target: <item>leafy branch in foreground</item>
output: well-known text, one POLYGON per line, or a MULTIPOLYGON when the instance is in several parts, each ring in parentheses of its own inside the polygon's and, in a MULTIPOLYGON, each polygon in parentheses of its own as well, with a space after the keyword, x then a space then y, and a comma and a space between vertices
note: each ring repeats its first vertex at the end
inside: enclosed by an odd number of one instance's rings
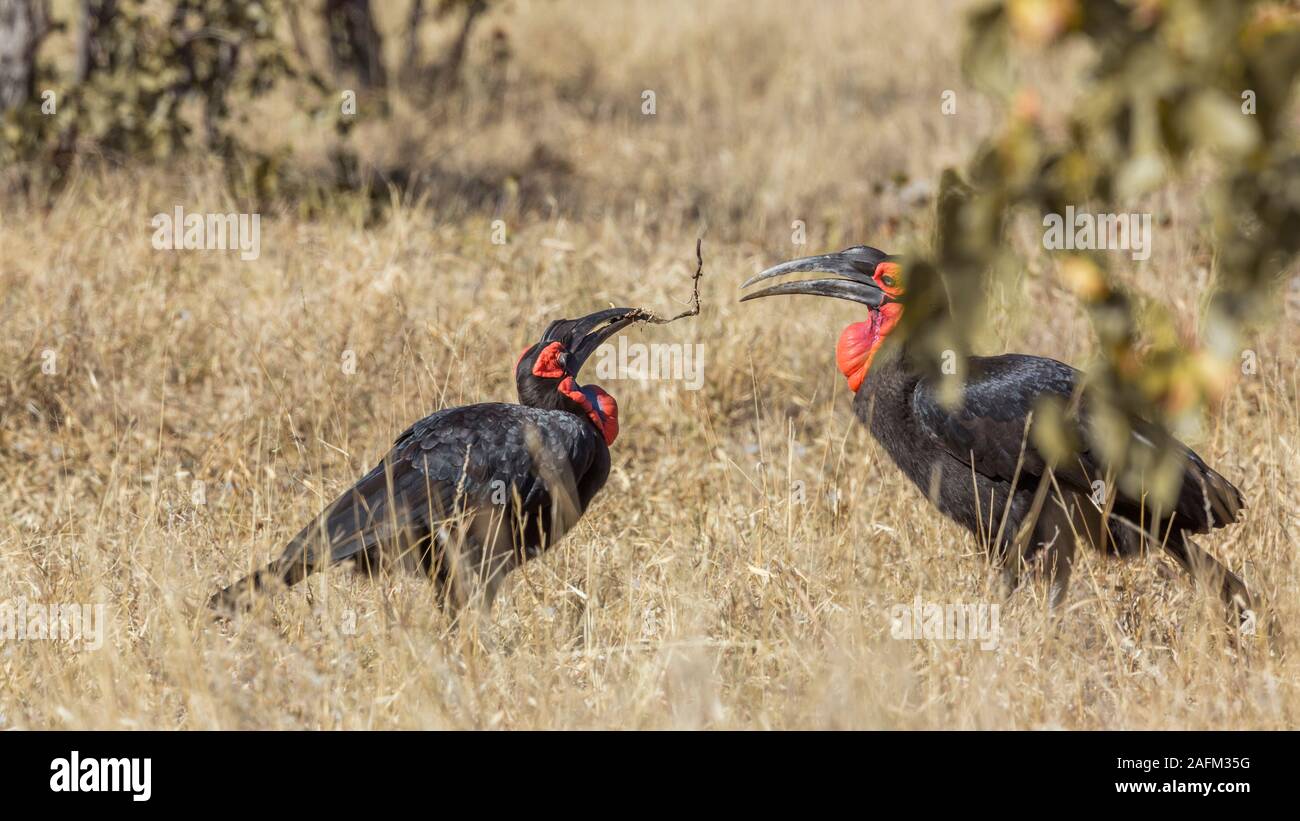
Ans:
MULTIPOLYGON (((1213 219, 1217 279, 1199 347, 1183 346, 1165 309, 1130 297, 1111 270, 1111 257, 1092 249, 1059 253, 1057 271, 1064 285, 1086 306, 1099 340, 1099 356, 1090 371, 1088 394, 1107 431, 1098 445, 1109 452, 1122 486, 1132 490, 1143 484, 1157 502, 1177 476, 1177 453, 1165 446, 1145 464, 1129 453, 1126 414, 1144 417, 1166 428, 1194 425, 1204 408, 1224 395, 1240 362, 1243 337, 1252 318, 1264 314, 1277 283, 1300 250, 1300 154, 1286 124, 1300 67, 1300 14, 1275 3, 1235 0, 1124 3, 1117 0, 999 0, 976 9, 968 18, 964 68, 973 81, 1008 104, 1004 124, 978 150, 962 174, 946 171, 940 187, 934 246, 914 261, 905 329, 936 374, 942 350, 967 351, 988 279, 1016 265, 1003 231, 1016 210, 1042 216, 1062 213, 1069 205, 1122 213, 1143 210, 1131 206, 1182 172, 1199 153, 1215 157, 1217 174, 1205 193, 1213 219), (1043 115, 1034 90, 1015 76, 1016 54, 1056 52, 1080 40, 1090 48, 1095 63, 1073 110, 1060 122, 1043 115)), ((948 376, 954 397, 963 374, 948 376)), ((1063 458, 1069 446, 1058 438, 1063 458)))

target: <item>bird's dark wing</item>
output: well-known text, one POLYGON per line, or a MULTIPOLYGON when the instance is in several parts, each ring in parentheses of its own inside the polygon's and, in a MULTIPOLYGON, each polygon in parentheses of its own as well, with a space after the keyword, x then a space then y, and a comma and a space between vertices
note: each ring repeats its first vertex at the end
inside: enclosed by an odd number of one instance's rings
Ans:
POLYGON ((287 579, 315 568, 326 554, 332 562, 344 560, 396 537, 420 537, 436 527, 437 523, 465 511, 482 509, 491 505, 534 514, 549 507, 550 497, 546 472, 535 468, 534 452, 541 447, 548 462, 566 466, 578 483, 597 461, 605 443, 588 423, 571 414, 496 403, 451 408, 424 418, 402 433, 384 459, 323 511, 289 543, 277 564, 287 579))
MULTIPOLYGON (((1034 437, 1026 426, 1045 395, 1068 403, 1074 395, 1079 375, 1075 369, 1051 359, 1018 355, 1006 355, 994 357, 973 357, 968 360, 968 373, 964 383, 962 401, 958 407, 950 408, 940 401, 937 383, 927 379, 920 380, 912 395, 912 407, 915 418, 941 448, 987 477, 1010 482, 1016 474, 1018 463, 1020 476, 1041 476, 1048 463, 1034 445, 1034 437)), ((1081 476, 1076 477, 1085 489, 1090 484, 1081 476)))
MULTIPOLYGON (((1075 397, 1082 375, 1072 367, 1048 358, 1014 355, 970 358, 961 406, 951 410, 940 401, 936 383, 923 378, 912 394, 912 409, 917 421, 943 450, 988 478, 1009 482, 1016 480, 1020 487, 1033 487, 1050 462, 1039 448, 1032 424, 1042 424, 1044 398, 1054 398, 1062 409, 1078 403, 1078 411, 1064 421, 1064 431, 1076 456, 1054 466, 1055 479, 1064 487, 1090 494, 1093 481, 1107 477, 1107 467, 1095 445, 1100 434, 1093 426, 1086 397, 1075 397)), ((1175 508, 1181 526, 1198 533, 1235 521, 1243 502, 1238 491, 1191 450, 1175 440, 1168 444, 1177 449, 1185 468, 1175 508)), ((1130 448, 1154 449, 1162 437, 1159 429, 1145 420, 1130 419, 1130 448)), ((1141 498, 1117 494, 1117 507, 1141 509, 1141 498)))

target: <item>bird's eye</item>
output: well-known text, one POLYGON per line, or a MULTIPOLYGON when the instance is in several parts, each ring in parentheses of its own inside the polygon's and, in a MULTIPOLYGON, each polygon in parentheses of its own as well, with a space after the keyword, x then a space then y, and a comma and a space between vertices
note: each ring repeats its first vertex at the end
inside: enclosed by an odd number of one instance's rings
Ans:
POLYGON ((888 287, 893 287, 895 284, 895 280, 892 276, 884 275, 881 278, 882 284, 888 287))

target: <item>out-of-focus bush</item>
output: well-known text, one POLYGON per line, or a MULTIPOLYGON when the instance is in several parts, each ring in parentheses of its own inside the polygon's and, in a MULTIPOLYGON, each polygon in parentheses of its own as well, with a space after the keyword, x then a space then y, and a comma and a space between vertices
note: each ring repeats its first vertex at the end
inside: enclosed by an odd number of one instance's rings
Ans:
MULTIPOLYGON (((1181 472, 1173 448, 1163 447, 1153 463, 1139 461, 1130 448, 1126 416, 1137 415, 1171 428, 1191 423, 1230 386, 1241 359, 1243 332, 1270 297, 1300 248, 1300 155, 1287 123, 1300 64, 1300 15, 1280 4, 1239 0, 997 0, 971 12, 963 63, 974 81, 1005 103, 1004 124, 980 148, 962 173, 946 173, 940 188, 935 241, 912 264, 907 329, 937 376, 943 350, 968 350, 988 278, 1017 265, 1003 234, 1016 211, 1041 219, 1073 205, 1081 212, 1139 213, 1142 197, 1186 170, 1193 155, 1213 155, 1217 173, 1204 192, 1213 214, 1217 280, 1200 348, 1181 345, 1168 314, 1157 305, 1140 310, 1111 269, 1122 257, 1099 250, 1056 251, 1059 279, 1088 309, 1101 345, 1087 385, 1095 418, 1105 420, 1106 433, 1099 445, 1111 453, 1121 486, 1144 487, 1159 504, 1181 472), (1018 55, 1062 50, 1081 41, 1091 53, 1094 66, 1075 107, 1062 119, 1048 118, 1030 83, 1017 76, 1018 55)), ((950 374, 951 397, 957 397, 962 373, 950 374)))

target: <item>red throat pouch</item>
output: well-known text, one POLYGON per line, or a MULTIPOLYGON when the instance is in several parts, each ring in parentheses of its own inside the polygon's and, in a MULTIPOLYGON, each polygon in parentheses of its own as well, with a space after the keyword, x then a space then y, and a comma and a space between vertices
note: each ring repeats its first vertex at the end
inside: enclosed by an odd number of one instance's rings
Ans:
POLYGON ((851 324, 844 329, 837 343, 836 358, 838 368, 847 379, 850 389, 856 393, 865 379, 875 354, 887 335, 901 318, 901 306, 896 303, 888 303, 872 313, 867 321, 851 324))
POLYGON ((839 338, 836 348, 836 360, 838 368, 847 379, 850 389, 856 393, 865 377, 878 340, 875 320, 850 324, 846 327, 839 338))
POLYGON ((617 403, 612 396, 596 385, 579 386, 572 377, 567 377, 559 386, 559 391, 584 408, 589 418, 601 433, 607 446, 612 445, 617 437, 619 428, 617 403))

